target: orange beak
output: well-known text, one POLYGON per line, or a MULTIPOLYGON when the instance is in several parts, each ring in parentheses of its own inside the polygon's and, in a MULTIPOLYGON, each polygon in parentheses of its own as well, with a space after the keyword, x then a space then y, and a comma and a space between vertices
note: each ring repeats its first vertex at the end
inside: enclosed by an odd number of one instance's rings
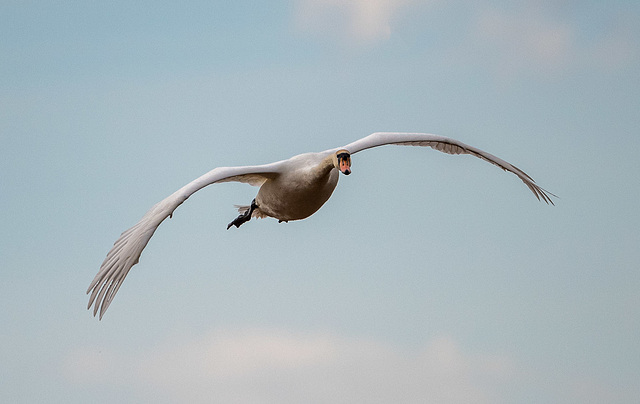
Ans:
POLYGON ((340 170, 343 174, 348 175, 351 173, 350 165, 350 161, 347 159, 343 159, 345 158, 341 159, 340 158, 339 167, 340 170))

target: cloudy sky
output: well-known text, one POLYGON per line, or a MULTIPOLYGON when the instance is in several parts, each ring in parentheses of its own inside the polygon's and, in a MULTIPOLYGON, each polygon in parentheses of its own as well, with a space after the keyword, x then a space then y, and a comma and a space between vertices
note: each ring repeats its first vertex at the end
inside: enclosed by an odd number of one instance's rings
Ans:
POLYGON ((627 403, 640 397, 640 217, 637 200, 640 196, 640 3, 629 1, 582 1, 300 0, 261 2, 39 2, 0 0, 0 342, 0 402, 44 402, 433 403, 627 403), (194 195, 158 230, 101 322, 88 312, 85 291, 114 240, 155 203, 213 167, 266 163, 304 152, 338 147, 375 131, 430 132, 459 139, 512 162, 557 196, 555 208, 539 202, 517 178, 473 157, 446 155, 424 148, 383 147, 354 155, 352 176, 342 178, 331 200, 308 220, 279 225, 274 219, 253 220, 239 229, 224 230, 236 214, 232 204, 248 204, 257 190, 245 184, 217 184, 194 195))

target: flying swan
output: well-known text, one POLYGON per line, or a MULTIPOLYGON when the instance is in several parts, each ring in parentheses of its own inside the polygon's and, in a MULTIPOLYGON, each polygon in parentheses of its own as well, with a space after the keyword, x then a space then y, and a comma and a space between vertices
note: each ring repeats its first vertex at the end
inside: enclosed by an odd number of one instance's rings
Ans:
POLYGON ((370 148, 386 145, 427 146, 447 154, 469 154, 484 160, 518 176, 540 201, 553 204, 551 199, 554 195, 535 184, 534 180, 518 168, 493 155, 450 138, 424 133, 401 133, 377 132, 342 147, 315 153, 304 153, 288 159, 264 165, 216 168, 189 183, 152 207, 134 226, 122 233, 111 248, 87 291, 90 296, 88 309, 94 306, 93 313, 101 319, 131 268, 138 263, 141 253, 162 221, 171 216, 176 208, 197 191, 211 184, 235 181, 260 187, 256 197, 248 206, 238 206, 239 214, 227 227, 238 227, 252 218, 272 217, 282 222, 305 219, 317 211, 330 197, 338 182, 339 171, 348 176, 351 172, 351 155, 370 148))

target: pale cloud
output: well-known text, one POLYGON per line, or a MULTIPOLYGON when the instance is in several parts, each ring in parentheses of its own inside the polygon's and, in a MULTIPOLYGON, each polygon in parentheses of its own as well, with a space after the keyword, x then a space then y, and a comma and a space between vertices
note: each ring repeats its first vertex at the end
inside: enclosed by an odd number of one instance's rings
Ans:
POLYGON ((428 42, 430 48, 415 50, 416 54, 422 54, 461 66, 470 65, 487 68, 506 82, 523 74, 553 77, 562 77, 573 68, 580 67, 596 68, 606 72, 632 65, 640 59, 640 40, 637 28, 637 15, 616 15, 613 20, 594 27, 571 17, 572 11, 558 12, 557 2, 540 1, 519 3, 506 8, 494 3, 469 3, 465 8, 468 12, 460 13, 458 2, 449 3, 436 0, 295 0, 293 18, 296 30, 333 41, 347 47, 376 45, 388 39, 396 32, 402 32, 403 38, 409 35, 436 35, 428 42), (449 25, 438 25, 437 35, 429 29, 432 16, 424 14, 433 12, 457 22, 449 25), (403 30, 403 21, 414 27, 410 31, 403 30), (424 30, 416 30, 419 21, 424 21, 424 30))
POLYGON ((640 17, 640 15, 628 14, 630 15, 619 15, 612 26, 610 30, 584 50, 584 59, 601 67, 607 70, 613 70, 625 67, 634 63, 637 63, 640 58, 640 35, 637 26, 637 22, 640 17))
POLYGON ((471 31, 473 45, 476 49, 476 57, 480 58, 504 75, 511 75, 523 70, 535 70, 545 73, 556 71, 566 67, 575 54, 575 28, 566 22, 552 20, 539 13, 534 13, 528 10, 522 10, 518 12, 509 12, 493 9, 486 9, 479 13, 476 21, 471 31))
POLYGON ((458 53, 458 60, 473 58, 473 64, 487 66, 504 79, 510 79, 523 73, 544 76, 562 76, 567 70, 583 67, 600 69, 604 72, 610 72, 637 62, 640 46, 634 16, 619 16, 609 24, 609 29, 599 30, 582 25, 566 16, 561 16, 537 2, 530 5, 506 10, 493 7, 487 7, 479 10, 470 26, 469 34, 458 53))
POLYGON ((391 20, 398 11, 412 2, 411 0, 297 0, 295 14, 295 25, 300 31, 343 39, 349 42, 362 43, 370 43, 390 38, 392 31, 391 20))
POLYGON ((465 353, 454 339, 443 336, 427 341, 421 349, 409 351, 375 340, 342 337, 329 333, 299 333, 270 329, 216 330, 198 338, 167 342, 154 348, 144 349, 134 355, 118 355, 80 350, 70 354, 63 367, 63 373, 70 382, 79 387, 90 385, 97 387, 111 386, 118 389, 132 392, 138 400, 160 402, 234 402, 240 403, 351 402, 385 403, 394 402, 489 403, 500 399, 499 393, 512 378, 516 368, 511 360, 503 355, 465 353))

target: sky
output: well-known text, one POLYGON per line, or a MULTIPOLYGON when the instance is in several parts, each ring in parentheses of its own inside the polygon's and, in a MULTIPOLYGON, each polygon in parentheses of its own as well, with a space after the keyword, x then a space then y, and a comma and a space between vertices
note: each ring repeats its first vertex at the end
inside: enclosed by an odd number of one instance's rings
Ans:
POLYGON ((0 401, 20 403, 152 402, 321 403, 630 403, 640 396, 640 219, 638 211, 640 160, 640 3, 633 1, 548 1, 336 0, 149 2, 40 2, 1 0, 0 9, 0 401), (552 207, 538 201, 517 177, 471 156, 450 156, 427 148, 386 146, 358 153, 327 205, 307 220, 280 224, 274 219, 253 220, 237 229, 224 230, 237 213, 233 204, 249 204, 258 189, 245 184, 228 183, 207 187, 190 198, 159 228, 101 321, 88 312, 86 290, 115 239, 157 202, 214 167, 268 163, 302 153, 339 147, 376 131, 426 132, 452 137, 489 152, 521 168, 557 197, 552 207))

